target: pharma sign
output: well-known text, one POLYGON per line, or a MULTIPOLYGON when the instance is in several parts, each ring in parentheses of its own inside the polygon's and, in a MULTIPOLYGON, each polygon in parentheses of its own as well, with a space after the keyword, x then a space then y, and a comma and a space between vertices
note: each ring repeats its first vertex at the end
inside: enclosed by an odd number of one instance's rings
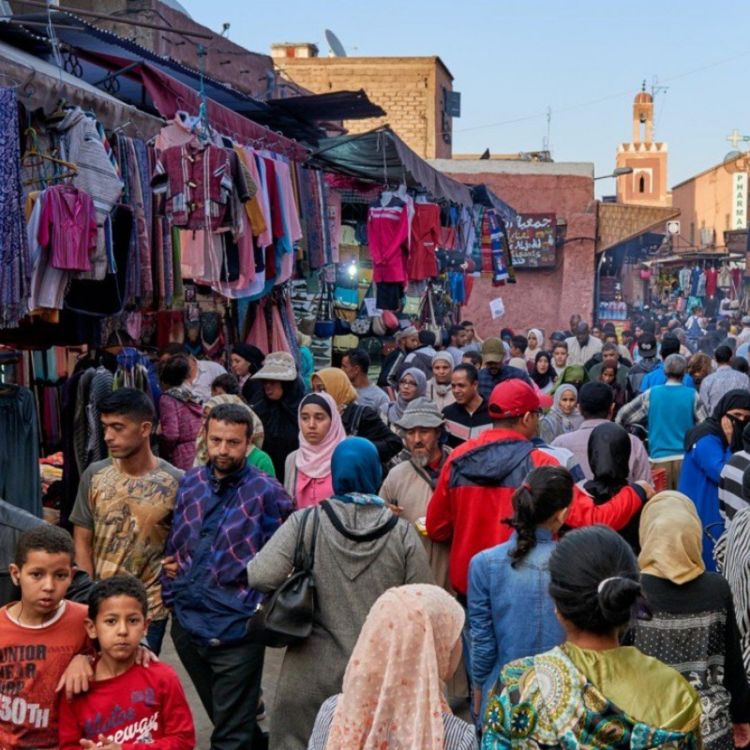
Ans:
POLYGON ((748 191, 748 174, 745 172, 734 172, 732 175, 732 210, 731 229, 745 229, 747 225, 748 191))
POLYGON ((518 269, 552 267, 556 266, 556 246, 557 224, 555 214, 518 214, 515 222, 509 225, 507 230, 510 251, 514 267, 518 269))

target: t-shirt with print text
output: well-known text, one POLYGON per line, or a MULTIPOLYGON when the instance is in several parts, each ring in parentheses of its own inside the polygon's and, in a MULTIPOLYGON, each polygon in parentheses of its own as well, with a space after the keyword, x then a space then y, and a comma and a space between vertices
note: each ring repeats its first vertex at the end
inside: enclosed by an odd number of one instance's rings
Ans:
POLYGON ((164 620, 169 614, 162 601, 160 580, 161 561, 169 532, 177 488, 183 472, 160 458, 156 468, 140 476, 130 476, 119 469, 116 460, 107 459, 90 465, 81 478, 77 497, 70 519, 72 523, 93 532, 93 553, 94 575, 98 580, 121 574, 130 574, 140 579, 148 591, 149 617, 153 620, 164 620))
POLYGON ((84 627, 87 610, 84 605, 64 600, 52 619, 41 626, 28 626, 18 623, 9 613, 10 604, 0 610, 0 748, 6 750, 10 748, 22 750, 56 748, 58 744, 57 684, 75 654, 93 652, 84 627))

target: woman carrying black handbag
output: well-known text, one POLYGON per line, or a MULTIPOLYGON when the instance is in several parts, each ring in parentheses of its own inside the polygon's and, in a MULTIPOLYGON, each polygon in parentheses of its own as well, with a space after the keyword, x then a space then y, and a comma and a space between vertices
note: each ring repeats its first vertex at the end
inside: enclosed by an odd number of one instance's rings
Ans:
MULTIPOLYGON (((365 619, 373 603, 388 588, 409 583, 432 583, 433 578, 423 546, 413 526, 396 518, 378 495, 382 477, 382 469, 377 451, 371 442, 362 438, 347 438, 336 448, 332 460, 334 496, 312 511, 320 517, 317 538, 312 549, 313 523, 310 517, 302 535, 306 554, 315 554, 312 569, 315 597, 312 631, 307 639, 286 648, 271 716, 270 750, 305 750, 319 707, 326 698, 339 692, 345 668, 365 619)), ((312 512, 307 509, 293 514, 247 566, 249 585, 261 591, 274 592, 282 586, 293 569, 299 529, 306 514, 312 512)))

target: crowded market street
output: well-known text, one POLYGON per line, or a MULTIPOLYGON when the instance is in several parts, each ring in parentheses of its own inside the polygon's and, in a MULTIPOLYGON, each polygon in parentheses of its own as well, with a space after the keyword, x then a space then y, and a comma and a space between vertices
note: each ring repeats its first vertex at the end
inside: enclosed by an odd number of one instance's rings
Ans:
POLYGON ((745 98, 746 34, 731 0, 712 5, 633 2, 623 8, 580 3, 431 4, 241 3, 215 0, 0 0, 0 750, 649 750, 730 750, 750 747, 750 133, 745 98))

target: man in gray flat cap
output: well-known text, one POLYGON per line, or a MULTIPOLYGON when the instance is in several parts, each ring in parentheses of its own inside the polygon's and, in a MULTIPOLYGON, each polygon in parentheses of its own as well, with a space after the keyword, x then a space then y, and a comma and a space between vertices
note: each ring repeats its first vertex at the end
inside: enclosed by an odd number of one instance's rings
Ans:
POLYGON ((441 445, 444 420, 436 405, 430 399, 419 397, 410 402, 401 419, 394 424, 402 430, 408 458, 400 463, 390 471, 381 488, 380 495, 403 518, 416 526, 422 538, 437 584, 452 592, 448 579, 449 543, 432 541, 426 536, 424 525, 427 507, 442 467, 451 449, 441 445))

